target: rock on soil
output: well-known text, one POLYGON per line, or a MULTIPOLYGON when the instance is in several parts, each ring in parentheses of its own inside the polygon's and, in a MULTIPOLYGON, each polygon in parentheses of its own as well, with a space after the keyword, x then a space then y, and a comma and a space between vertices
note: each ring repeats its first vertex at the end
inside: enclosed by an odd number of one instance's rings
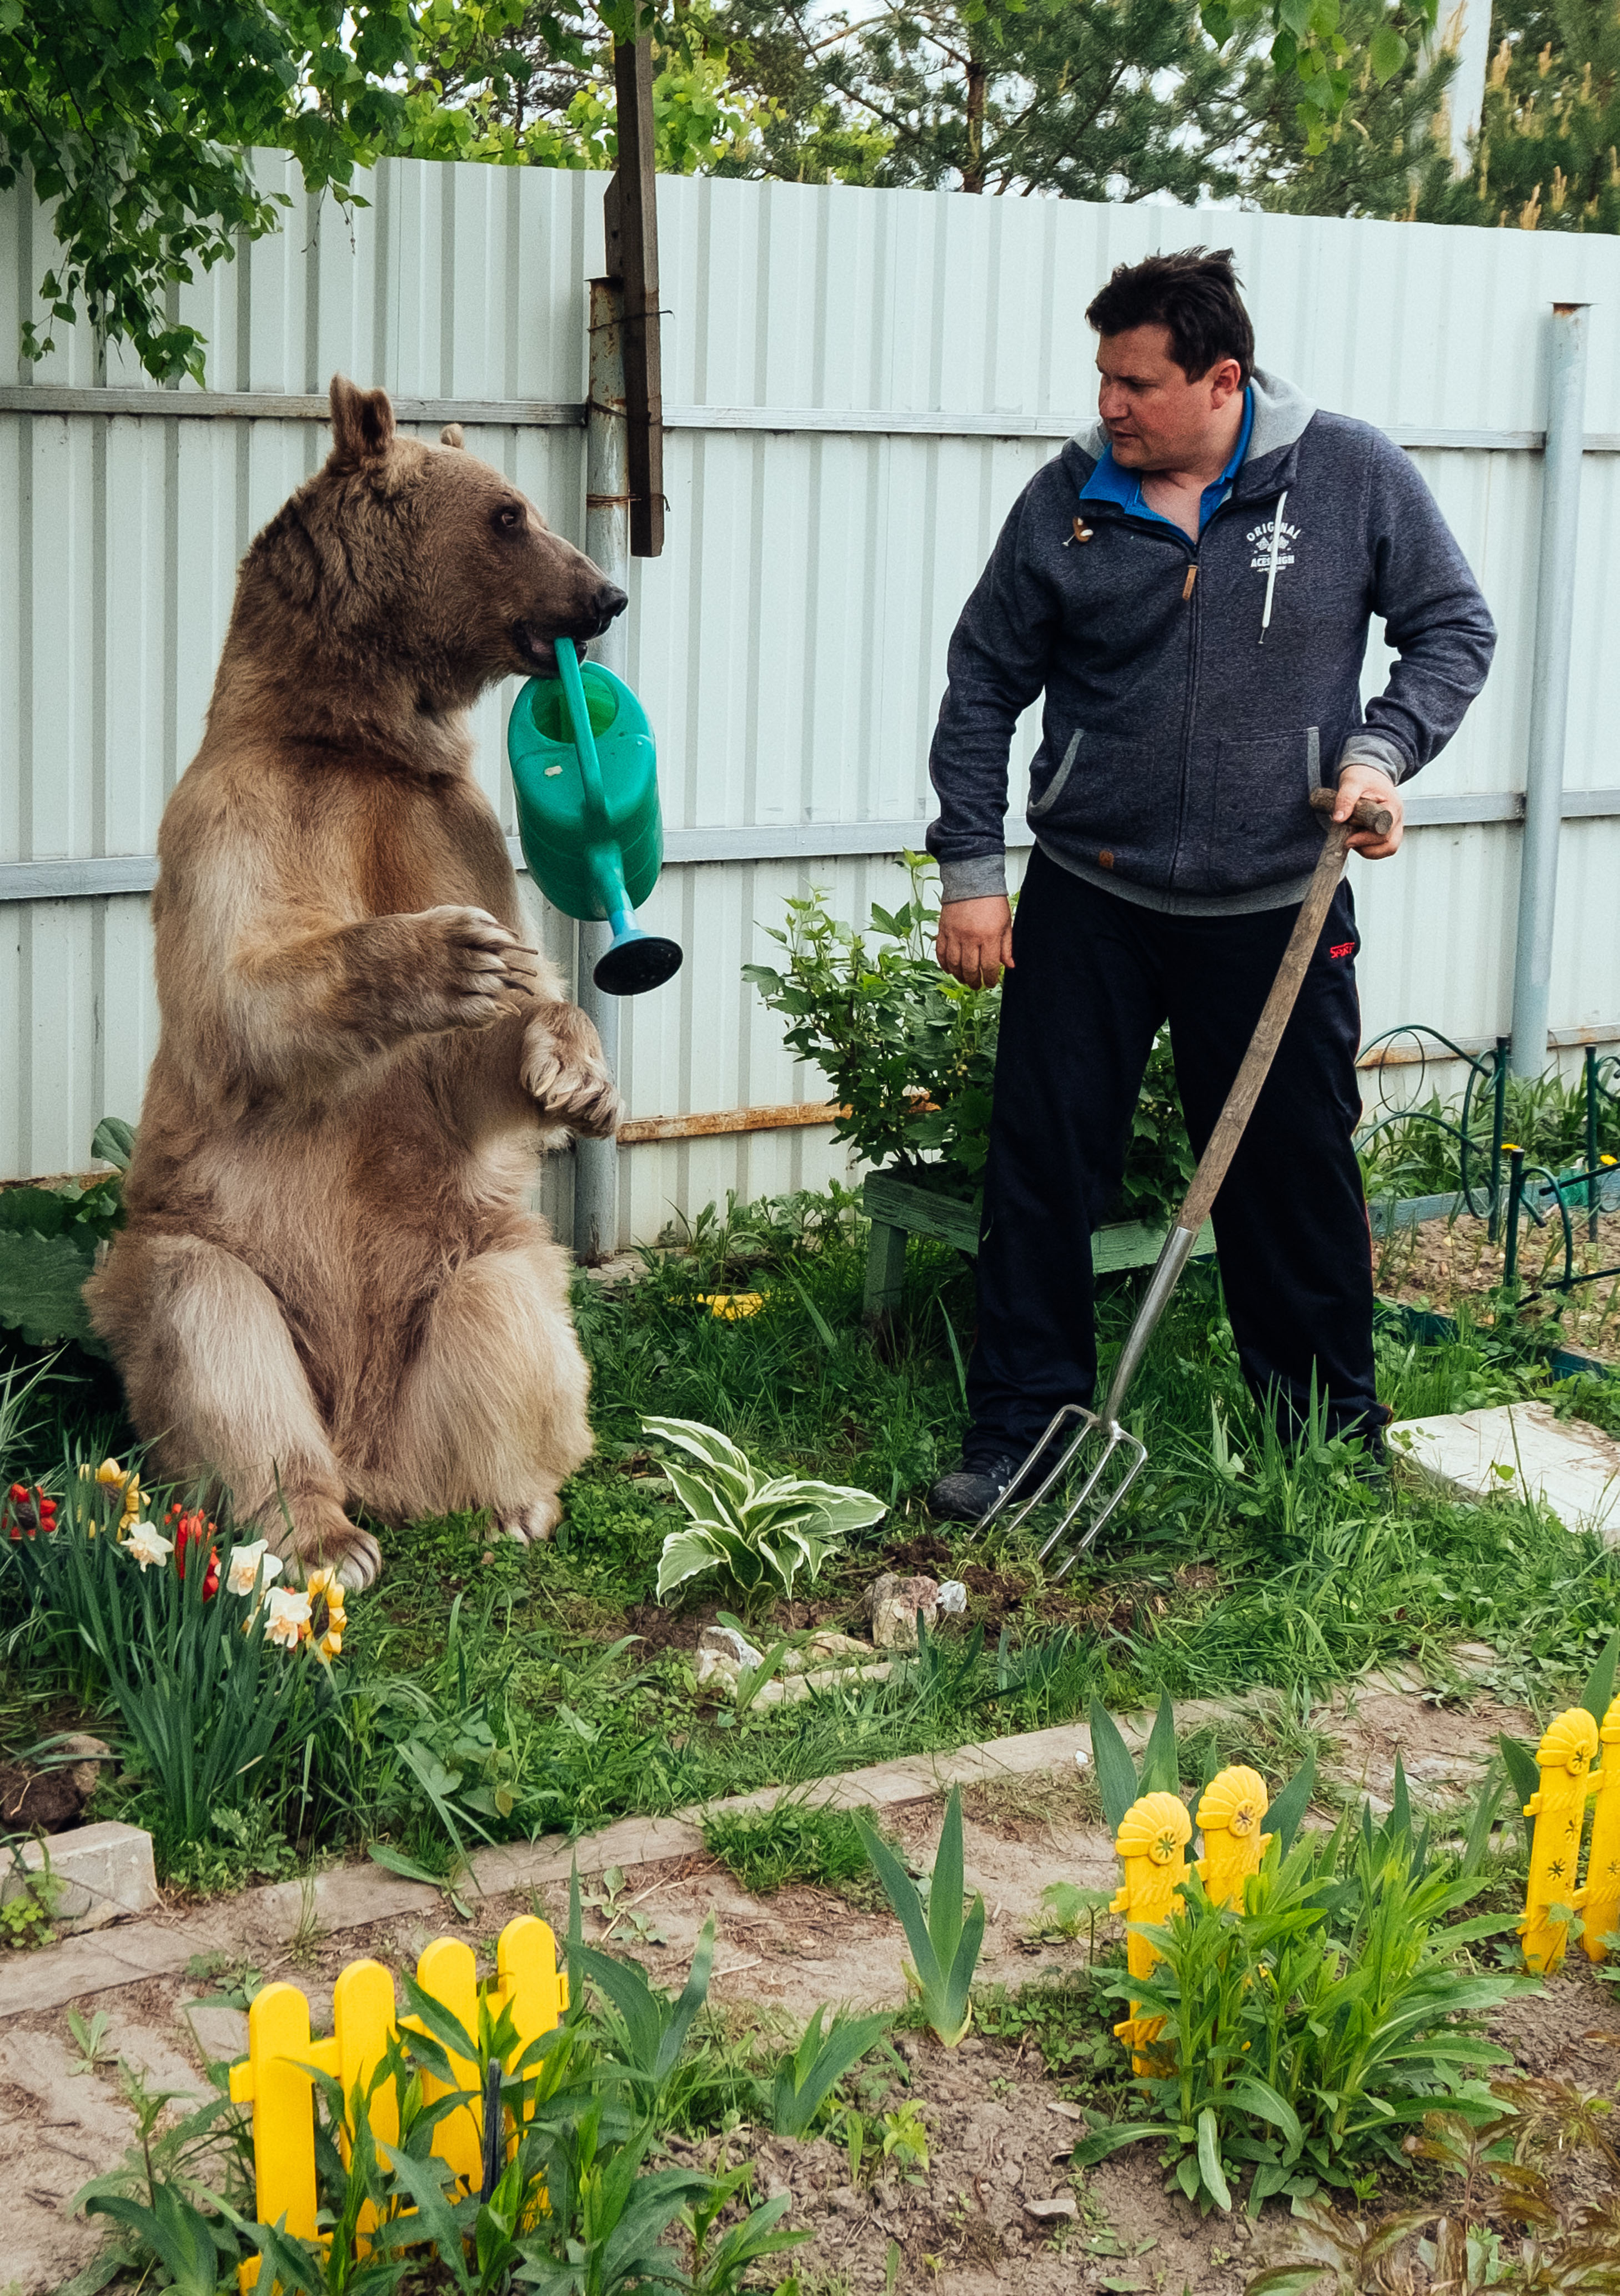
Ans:
POLYGON ((97 1783, 101 1764, 112 1759, 110 1751, 99 1738, 76 1733, 61 1740, 52 1750, 54 1759, 46 1764, 14 1763, 0 1766, 0 1833, 54 1833, 76 1824, 97 1783))

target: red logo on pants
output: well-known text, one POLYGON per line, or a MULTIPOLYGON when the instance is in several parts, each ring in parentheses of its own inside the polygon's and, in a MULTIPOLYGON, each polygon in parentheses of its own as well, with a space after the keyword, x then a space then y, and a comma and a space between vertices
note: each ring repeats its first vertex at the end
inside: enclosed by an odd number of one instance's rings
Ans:
POLYGON ((1352 940, 1331 946, 1330 953, 1331 958, 1337 959, 1347 956, 1354 954, 1355 945, 1352 940))

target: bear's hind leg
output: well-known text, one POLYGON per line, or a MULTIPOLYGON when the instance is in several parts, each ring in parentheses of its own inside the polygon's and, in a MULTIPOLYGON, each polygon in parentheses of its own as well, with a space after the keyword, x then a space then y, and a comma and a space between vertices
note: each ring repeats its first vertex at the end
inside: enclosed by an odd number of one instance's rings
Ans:
POLYGON ((462 1509, 488 1508, 503 1534, 520 1540, 548 1539, 560 1517, 559 1486, 588 1457, 593 1445, 585 1409, 589 1378, 568 1306, 566 1259, 557 1245, 537 1237, 469 1259, 453 1272, 433 1302, 417 1354, 386 1430, 365 1443, 366 1467, 351 1466, 352 1484, 387 1517, 405 1520, 462 1509))
POLYGON ((334 1565, 346 1587, 370 1585, 381 1565, 378 1546, 344 1512, 345 1483, 275 1296, 245 1262, 200 1238, 135 1233, 121 1236, 87 1292, 95 1326, 110 1342, 125 1383, 131 1416, 151 1443, 157 1473, 177 1480, 210 1475, 232 1493, 236 1529, 266 1535, 273 1549, 304 1566, 334 1565))

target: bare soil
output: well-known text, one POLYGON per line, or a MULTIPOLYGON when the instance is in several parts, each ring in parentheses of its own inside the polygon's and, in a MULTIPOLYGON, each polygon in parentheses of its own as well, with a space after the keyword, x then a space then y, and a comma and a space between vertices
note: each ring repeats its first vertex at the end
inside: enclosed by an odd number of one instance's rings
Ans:
MULTIPOLYGON (((1503 1248, 1489 1243, 1486 1222, 1466 1213, 1396 1233, 1375 1241, 1375 1283, 1380 1296, 1449 1313, 1468 1306, 1483 1323, 1491 1319, 1478 1313, 1481 1303, 1503 1280, 1503 1248)), ((1609 1361, 1620 1361, 1620 1275, 1610 1275, 1564 1294, 1551 1292, 1522 1306, 1521 1314, 1528 1322, 1547 1321, 1562 1307, 1561 1328, 1567 1345, 1609 1361)), ((1562 1226, 1554 1212, 1542 1230, 1523 1225, 1517 1274, 1521 1283, 1532 1290, 1561 1275, 1563 1264, 1562 1226)), ((1620 1268, 1620 1212, 1600 1214, 1597 1242, 1588 1239, 1584 1217, 1575 1217, 1575 1273, 1620 1268)))

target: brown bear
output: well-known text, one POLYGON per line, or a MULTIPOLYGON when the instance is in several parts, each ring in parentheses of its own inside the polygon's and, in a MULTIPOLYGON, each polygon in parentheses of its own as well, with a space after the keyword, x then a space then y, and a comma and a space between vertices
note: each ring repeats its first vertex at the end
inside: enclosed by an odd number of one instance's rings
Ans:
POLYGON ((111 1346, 153 1475, 228 1490, 235 1516, 305 1568, 331 1563, 350 1587, 375 1578, 380 1550, 345 1510, 356 1501, 387 1521, 482 1506, 515 1538, 546 1538, 559 1518, 559 1485, 588 1456, 587 1373, 569 1317, 567 1258, 527 1204, 540 1152, 569 1132, 610 1136, 618 1105, 594 1030, 525 938, 516 883, 496 815, 471 776, 467 706, 502 676, 555 670, 554 637, 594 638, 627 602, 499 471, 465 452, 455 425, 434 447, 398 435, 388 397, 333 380, 331 455, 259 534, 244 560, 200 748, 165 809, 153 908, 160 1031, 126 1193, 128 1222, 86 1291, 94 1325, 111 1346))

